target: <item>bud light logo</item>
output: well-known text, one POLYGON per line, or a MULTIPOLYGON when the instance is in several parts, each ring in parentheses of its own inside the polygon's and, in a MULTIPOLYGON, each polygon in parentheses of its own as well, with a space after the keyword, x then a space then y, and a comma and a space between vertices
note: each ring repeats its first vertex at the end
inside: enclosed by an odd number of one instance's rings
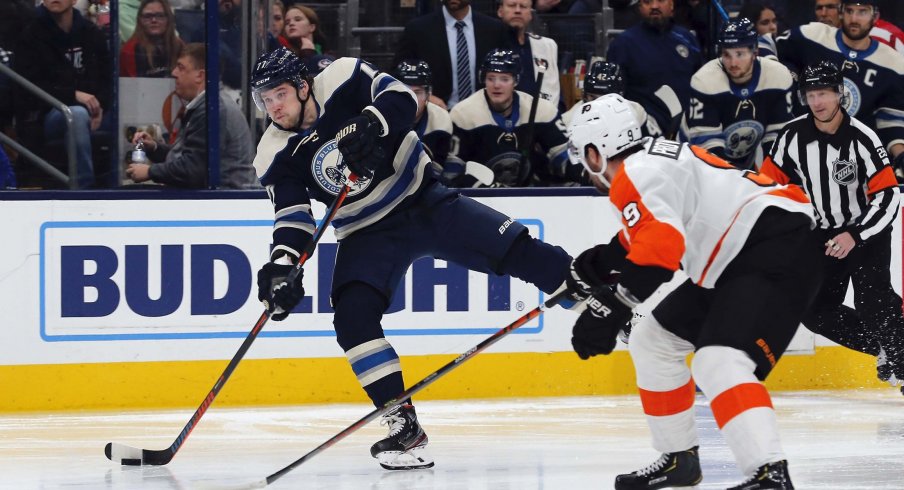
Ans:
MULTIPOLYGON (((42 338, 47 341, 125 340, 245 337, 263 310, 257 299, 256 272, 269 256, 272 221, 266 220, 222 221, 100 222, 47 222, 41 227, 40 260, 40 325, 42 338)), ((492 333, 516 318, 519 311, 530 309, 543 300, 535 287, 517 280, 473 272, 458 265, 428 258, 415 261, 397 290, 382 322, 388 335, 436 335, 492 333)), ((306 296, 286 321, 269 323, 259 335, 278 337, 333 336, 330 296, 333 268, 338 247, 329 231, 304 269, 306 296)), ((542 320, 535 320, 518 333, 542 331, 542 320)), ((535 220, 521 221, 538 231, 542 234, 542 224, 535 220)))

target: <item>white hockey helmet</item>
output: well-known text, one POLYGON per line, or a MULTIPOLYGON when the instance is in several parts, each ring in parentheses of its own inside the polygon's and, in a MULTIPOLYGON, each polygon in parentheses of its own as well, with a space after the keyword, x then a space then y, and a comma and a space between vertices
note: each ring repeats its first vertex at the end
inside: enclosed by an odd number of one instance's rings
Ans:
POLYGON ((595 176, 609 186, 609 181, 604 176, 608 163, 608 159, 631 147, 641 143, 642 137, 638 116, 630 103, 620 95, 614 93, 605 95, 590 102, 584 103, 573 118, 568 129, 568 158, 575 164, 581 163, 589 174, 595 176), (601 168, 597 170, 592 169, 584 157, 587 146, 592 146, 601 156, 601 168))

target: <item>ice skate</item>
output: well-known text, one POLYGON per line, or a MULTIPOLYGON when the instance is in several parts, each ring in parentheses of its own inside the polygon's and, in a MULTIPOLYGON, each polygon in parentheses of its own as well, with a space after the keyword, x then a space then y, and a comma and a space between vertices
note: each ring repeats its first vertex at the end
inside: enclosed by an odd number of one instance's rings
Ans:
POLYGON ((900 369, 896 369, 895 363, 889 360, 885 348, 880 346, 880 350, 876 360, 877 366, 877 376, 880 381, 887 382, 893 386, 902 386, 902 392, 904 392, 904 376, 900 376, 895 371, 900 369))
POLYGON ((694 486, 702 481, 702 474, 699 461, 698 448, 696 446, 688 450, 671 453, 664 453, 655 461, 646 467, 631 473, 617 476, 615 482, 615 490, 628 490, 641 489, 652 490, 669 487, 683 487, 694 486))
POLYGON ((374 444, 371 448, 371 453, 379 462, 384 469, 395 470, 404 470, 429 468, 434 465, 433 459, 426 450, 428 439, 425 433, 418 423, 414 407, 409 404, 405 404, 384 415, 380 425, 387 425, 389 430, 388 436, 374 444))
POLYGON ((789 475, 786 460, 769 463, 758 468, 755 474, 747 480, 739 485, 730 488, 727 490, 762 490, 766 489, 775 490, 792 490, 794 488, 789 475))

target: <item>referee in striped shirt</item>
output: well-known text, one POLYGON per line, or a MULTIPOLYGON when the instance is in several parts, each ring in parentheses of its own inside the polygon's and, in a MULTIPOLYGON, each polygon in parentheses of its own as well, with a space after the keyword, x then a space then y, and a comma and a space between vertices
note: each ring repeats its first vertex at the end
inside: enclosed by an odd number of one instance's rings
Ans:
POLYGON ((891 236, 892 225, 899 208, 900 191, 887 154, 875 132, 856 119, 848 115, 842 107, 843 83, 839 69, 828 60, 806 68, 800 77, 800 98, 810 113, 789 122, 779 135, 760 172, 779 182, 801 185, 811 199, 817 220, 817 231, 825 244, 824 281, 810 313, 804 318, 804 326, 839 344, 877 357, 878 377, 895 385, 904 382, 904 316, 902 312, 902 299, 892 288, 890 276, 891 236), (856 309, 843 305, 849 280, 853 282, 856 309))

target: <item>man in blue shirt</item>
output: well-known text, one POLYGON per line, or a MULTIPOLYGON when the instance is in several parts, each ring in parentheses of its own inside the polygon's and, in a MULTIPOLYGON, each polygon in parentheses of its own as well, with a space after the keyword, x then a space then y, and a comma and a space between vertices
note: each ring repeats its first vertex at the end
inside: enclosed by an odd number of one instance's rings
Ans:
POLYGON ((672 88, 683 111, 687 111, 687 105, 690 95, 690 79, 702 65, 703 61, 699 44, 693 34, 685 28, 674 24, 674 0, 640 0, 637 6, 642 22, 628 29, 612 41, 607 53, 607 61, 620 65, 624 72, 626 90, 625 97, 641 104, 667 134, 672 122, 670 107, 675 101, 663 99, 656 95, 657 90, 664 85, 672 88))

